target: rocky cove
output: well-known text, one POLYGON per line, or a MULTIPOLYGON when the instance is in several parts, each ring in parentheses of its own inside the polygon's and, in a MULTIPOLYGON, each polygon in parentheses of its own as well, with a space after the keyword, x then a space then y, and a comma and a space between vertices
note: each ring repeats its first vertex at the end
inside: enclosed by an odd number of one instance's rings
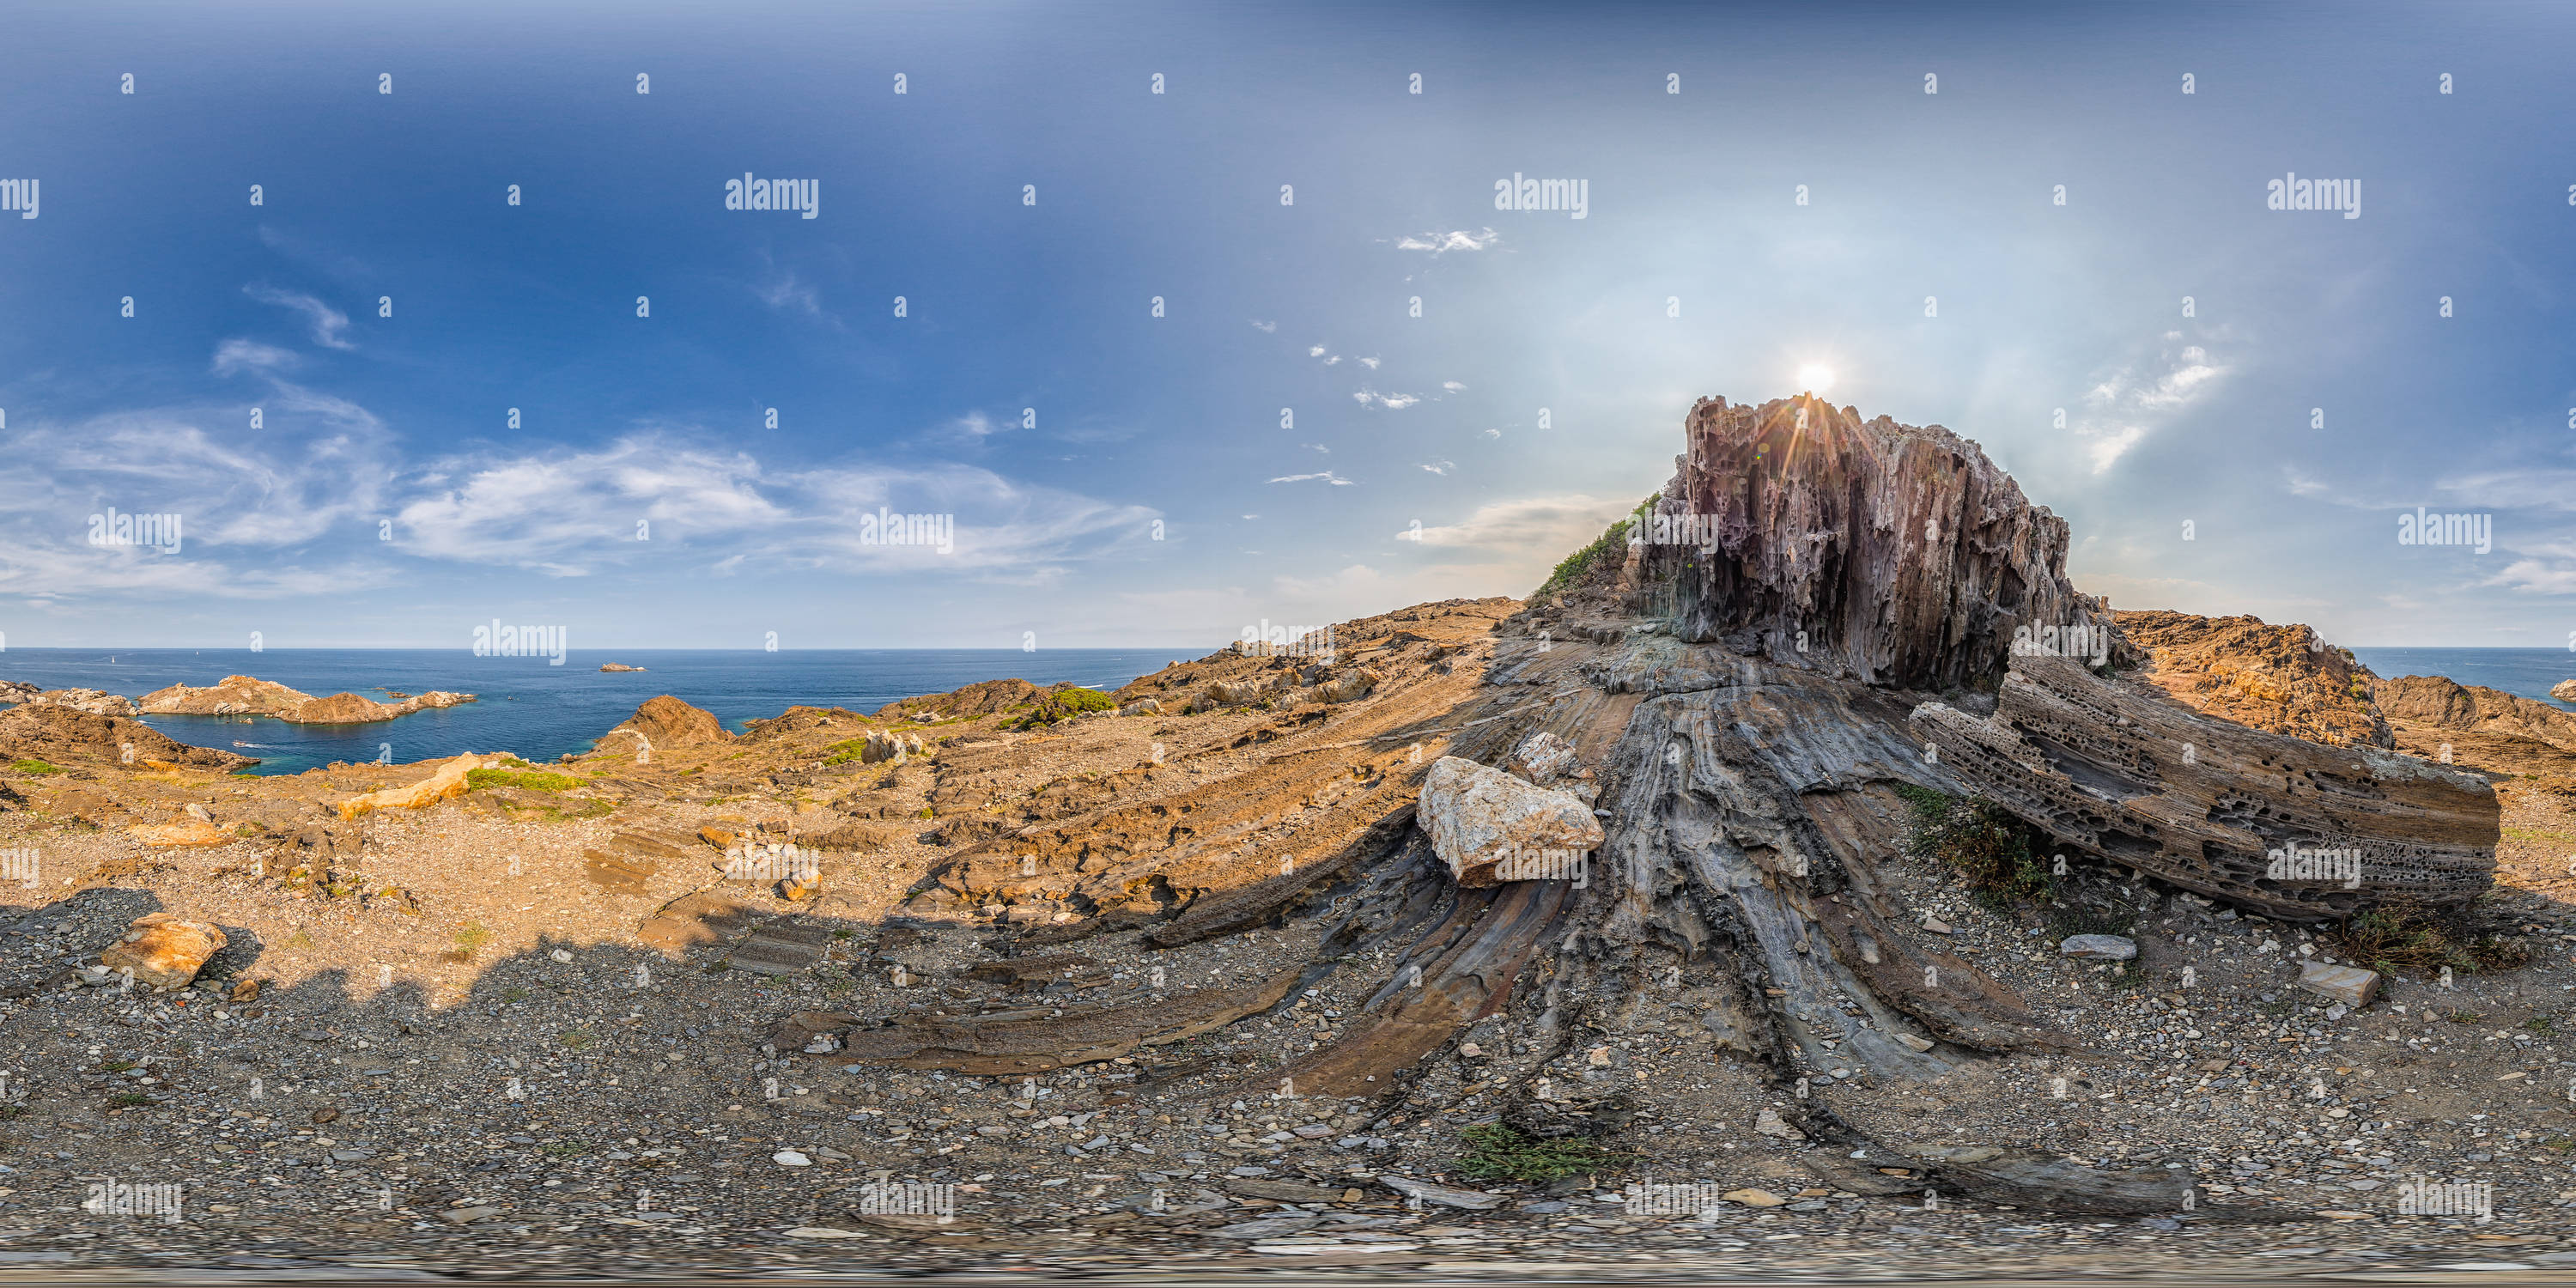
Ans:
POLYGON ((2303 626, 2115 608, 2067 578, 2068 527, 1959 435, 1804 399, 1691 407, 1674 469, 1635 531, 1608 532, 1528 599, 1444 600, 1332 625, 1329 657, 1224 649, 1104 691, 1002 680, 869 709, 795 705, 734 731, 679 692, 649 698, 586 753, 528 761, 509 751, 244 779, 240 757, 171 742, 134 719, 149 710, 352 711, 244 676, 142 700, 30 692, 0 715, 0 849, 13 854, 0 973, 4 1247, 83 1260, 259 1255, 282 1264, 677 1270, 772 1257, 780 1267, 1495 1267, 1655 1261, 1695 1271, 1986 1266, 2002 1248, 2063 1269, 2399 1268, 2478 1259, 2538 1269, 2573 1259, 2576 962, 2573 720, 2547 705, 2428 677, 2381 678, 2303 626), (61 1214, 81 1176, 180 1176, 189 1220, 79 1230, 61 1214), (2428 1182, 2485 1186, 2468 1210, 2410 1199, 2428 1182), (2270 863, 2303 847, 2353 854, 2356 872, 2270 863))

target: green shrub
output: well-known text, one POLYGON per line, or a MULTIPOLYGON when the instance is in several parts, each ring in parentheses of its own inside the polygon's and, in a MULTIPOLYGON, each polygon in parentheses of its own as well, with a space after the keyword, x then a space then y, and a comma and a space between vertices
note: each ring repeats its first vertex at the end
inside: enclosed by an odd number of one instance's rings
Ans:
POLYGON ((1535 593, 1533 598, 1573 584, 1604 560, 1619 561, 1625 558, 1628 531, 1634 521, 1649 510, 1660 499, 1659 495, 1649 497, 1632 511, 1630 515, 1611 524, 1598 539, 1564 559, 1535 593))
POLYGON ((1979 902, 1991 908, 2007 908, 2019 901, 2041 899, 2052 893, 2053 881, 2043 861, 2033 852, 2031 828, 1995 802, 1979 797, 1953 797, 1931 789, 1901 783, 1896 789, 1911 805, 1915 817, 1905 839, 1908 854, 1939 861, 1957 872, 1979 902))
POLYGON ((1011 728, 1025 729, 1067 721, 1085 713, 1116 710, 1118 704, 1114 698, 1097 690, 1076 686, 1045 694, 1030 703, 1028 713, 1012 723, 1011 728))
POLYGON ((12 768, 17 772, 33 776, 39 776, 57 774, 65 772, 58 767, 43 761, 34 759, 23 759, 14 762, 12 768))

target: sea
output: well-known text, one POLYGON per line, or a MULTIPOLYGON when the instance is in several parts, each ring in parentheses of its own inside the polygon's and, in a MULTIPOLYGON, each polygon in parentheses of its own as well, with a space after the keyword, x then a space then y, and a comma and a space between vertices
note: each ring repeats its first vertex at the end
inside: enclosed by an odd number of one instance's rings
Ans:
POLYGON ((280 683, 319 697, 347 691, 378 700, 441 689, 478 695, 477 702, 364 725, 299 725, 262 717, 147 715, 142 722, 179 742, 228 750, 259 759, 253 774, 291 774, 339 761, 404 763, 459 754, 505 751, 539 762, 586 750, 649 698, 667 693, 709 711, 738 733, 750 719, 775 717, 791 705, 838 706, 865 714, 898 699, 942 693, 979 681, 1018 678, 1042 685, 1065 681, 1109 691, 1176 661, 1195 659, 1215 650, 1185 649, 1048 649, 1039 651, 964 649, 744 651, 641 650, 568 654, 560 667, 543 658, 476 657, 466 650, 329 649, 8 649, 0 652, 0 679, 56 688, 91 688, 135 698, 177 682, 205 687, 235 673, 280 683), (645 667, 643 672, 600 672, 603 661, 645 667))
MULTIPOLYGON (((365 725, 297 725, 263 717, 150 715, 143 722, 178 741, 258 758, 255 774, 291 774, 341 761, 403 763, 473 752, 507 751, 537 762, 584 751, 650 697, 668 693, 709 711, 734 730, 798 704, 869 712, 898 699, 939 693, 984 680, 1019 678, 1041 685, 1064 681, 1109 691, 1170 664, 1213 650, 1183 649, 1052 649, 1040 651, 957 649, 748 651, 642 650, 567 655, 562 667, 541 658, 476 657, 463 650, 6 649, 0 652, 0 677, 45 688, 92 688, 136 698, 174 683, 210 685, 233 673, 274 681, 319 697, 346 691, 388 702, 392 691, 415 694, 435 689, 475 693, 478 702, 365 725), (600 672, 606 660, 645 667, 643 672, 600 672)), ((2576 710, 2549 697, 2550 686, 2576 676, 2576 653, 2555 649, 2354 647, 2355 656, 2380 676, 2439 675, 2576 710)))

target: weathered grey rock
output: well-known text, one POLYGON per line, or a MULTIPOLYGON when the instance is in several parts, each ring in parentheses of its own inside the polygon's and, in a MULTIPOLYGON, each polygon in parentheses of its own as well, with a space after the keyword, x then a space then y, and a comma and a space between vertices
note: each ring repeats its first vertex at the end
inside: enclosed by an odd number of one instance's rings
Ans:
POLYGON ((2383 977, 2375 971, 2350 966, 2330 965, 2311 961, 2301 963, 2300 988, 2329 997, 2354 1008, 2364 1007, 2375 997, 2383 982, 2383 977))
POLYGON ((2101 934, 2085 934, 2068 937, 2060 943, 2061 956, 2075 959, 2126 961, 2135 959, 2138 951, 2135 942, 2125 937, 2101 934))
POLYGON ((1482 764, 1451 755, 1435 762, 1425 779, 1416 813, 1435 848, 1461 887, 1491 886, 1523 874, 1560 877, 1603 840, 1603 829, 1586 802, 1568 794, 1539 787, 1482 764), (1565 856, 1563 867, 1545 862, 1548 856, 1565 856))
POLYGON ((1469 1210, 1487 1210, 1499 1206, 1505 1196, 1456 1188, 1396 1175, 1381 1175, 1378 1179, 1381 1184, 1422 1202, 1469 1210))
POLYGON ((1752 407, 1704 398, 1690 410, 1678 475, 1630 536, 1636 567, 1634 607, 1670 619, 1672 634, 1822 673, 1917 689, 1990 688, 2000 679, 2016 628, 2108 632, 2114 662, 2138 661, 2100 602, 2075 591, 2062 572, 2070 533, 2064 520, 2036 505, 1974 444, 1941 427, 1910 427, 1804 396, 1752 407))
POLYGON ((2490 888, 2500 812, 2494 791, 2480 775, 2365 746, 2330 747, 2199 715, 2146 686, 2096 675, 2074 659, 2022 654, 2012 658, 1992 716, 1981 718, 1934 701, 1915 709, 1910 723, 1968 790, 1992 798, 2063 846, 2288 920, 2338 917, 2400 895, 2434 906, 2457 905, 2490 888), (2346 866, 2276 863, 2294 849, 2350 851, 2360 870, 2357 883, 2346 866))

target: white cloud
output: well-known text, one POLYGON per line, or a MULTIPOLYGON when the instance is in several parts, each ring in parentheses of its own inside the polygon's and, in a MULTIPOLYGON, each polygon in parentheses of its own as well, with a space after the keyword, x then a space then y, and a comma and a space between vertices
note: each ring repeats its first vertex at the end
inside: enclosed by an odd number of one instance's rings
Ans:
POLYGON ((1442 387, 1445 391, 1453 393, 1465 391, 1466 387, 1463 383, 1453 380, 1443 382, 1442 387))
POLYGON ((1503 431, 1498 428, 1488 428, 1481 431, 1481 436, 1491 439, 1498 439, 1503 436, 1503 431))
POLYGON ((1310 348, 1309 353, 1310 357, 1321 357, 1326 353, 1327 347, 1318 343, 1310 348))
POLYGON ((1266 333, 1275 333, 1277 325, 1275 321, 1267 322, 1251 319, 1250 323, 1253 327, 1266 333))
POLYGON ((1299 474, 1271 478, 1270 483, 1292 483, 1316 480, 1322 480, 1333 486, 1353 486, 1353 481, 1341 477, 1330 471, 1299 474))
POLYGON ((1373 357, 1364 357, 1357 360, 1362 364, 1372 370, 1378 369, 1380 363, 1380 359, 1373 357))
POLYGON ((1435 462, 1419 464, 1419 468, 1437 475, 1445 475, 1455 467, 1455 463, 1444 459, 1435 462))
POLYGON ((1363 388, 1352 395, 1362 406, 1375 406, 1391 409, 1405 409, 1421 402, 1418 396, 1407 394, 1382 395, 1370 388, 1363 388))
POLYGON ((1608 526, 1634 509, 1636 501, 1575 494, 1524 498, 1486 503, 1456 524, 1424 528, 1419 539, 1423 545, 1487 550, 1516 557, 1544 558, 1544 567, 1551 567, 1565 555, 1599 537, 1608 526))
POLYGON ((2168 420, 2207 393, 2227 369, 2212 362, 2202 345, 2176 345, 2181 333, 2168 331, 2160 338, 2165 348, 2153 359, 2133 361, 2101 378, 2084 396, 2088 407, 2071 428, 2085 441, 2092 474, 2107 473, 2118 460, 2168 420))
POLYGON ((1436 257, 1454 251, 1480 251, 1496 245, 1501 239, 1496 231, 1488 227, 1478 232, 1455 230, 1447 232, 1432 231, 1420 237, 1406 236, 1400 238, 1394 243, 1399 250, 1428 252, 1436 257))
POLYGON ((255 284, 244 287, 245 294, 257 301, 289 308, 305 314, 311 325, 314 342, 333 349, 352 350, 356 346, 345 338, 349 317, 312 295, 255 284))
POLYGON ((302 358, 291 351, 247 339, 233 338, 220 341, 212 361, 212 371, 218 375, 229 375, 244 371, 265 372, 294 367, 302 358))

